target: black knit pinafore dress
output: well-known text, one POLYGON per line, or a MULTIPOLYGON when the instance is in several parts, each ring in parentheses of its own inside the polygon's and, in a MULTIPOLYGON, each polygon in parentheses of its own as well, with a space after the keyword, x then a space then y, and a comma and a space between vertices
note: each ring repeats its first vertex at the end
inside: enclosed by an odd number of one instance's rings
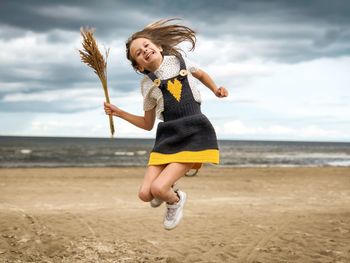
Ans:
POLYGON ((194 163, 194 169, 199 169, 203 163, 210 163, 219 164, 219 152, 215 130, 206 116, 201 113, 200 104, 195 100, 187 78, 188 72, 184 60, 182 56, 178 56, 180 64, 180 71, 178 75, 172 78, 163 80, 158 79, 154 73, 152 72, 147 75, 161 91, 164 99, 164 109, 163 114, 164 122, 159 122, 157 130, 155 144, 150 156, 148 165, 158 165, 176 162, 183 163, 194 163))

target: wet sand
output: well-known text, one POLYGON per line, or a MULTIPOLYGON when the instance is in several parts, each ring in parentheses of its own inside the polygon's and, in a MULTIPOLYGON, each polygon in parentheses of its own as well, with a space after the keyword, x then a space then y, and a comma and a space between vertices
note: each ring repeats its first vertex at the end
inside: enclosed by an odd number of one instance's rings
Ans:
POLYGON ((137 191, 143 176, 144 168, 68 168, 36 169, 0 169, 0 262, 245 262, 350 262, 350 168, 234 168, 204 167, 197 177, 181 179, 179 185, 188 195, 183 221, 177 228, 171 231, 164 230, 162 224, 165 206, 155 209, 137 199, 137 191))

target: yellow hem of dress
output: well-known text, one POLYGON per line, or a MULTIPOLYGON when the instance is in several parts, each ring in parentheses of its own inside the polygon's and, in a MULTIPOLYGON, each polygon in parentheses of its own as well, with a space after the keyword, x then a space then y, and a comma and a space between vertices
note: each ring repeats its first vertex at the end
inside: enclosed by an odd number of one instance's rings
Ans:
POLYGON ((172 154, 164 154, 156 152, 151 152, 148 165, 158 165, 176 162, 183 163, 210 163, 219 164, 219 151, 216 149, 208 149, 210 150, 194 151, 184 151, 172 154))

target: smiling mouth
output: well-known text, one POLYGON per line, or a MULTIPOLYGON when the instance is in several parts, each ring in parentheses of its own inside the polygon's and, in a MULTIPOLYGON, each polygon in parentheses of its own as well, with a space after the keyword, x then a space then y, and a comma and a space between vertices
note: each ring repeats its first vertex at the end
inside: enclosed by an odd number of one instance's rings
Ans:
POLYGON ((147 54, 145 59, 146 59, 147 62, 148 60, 149 59, 151 55, 155 54, 155 51, 152 51, 147 54))

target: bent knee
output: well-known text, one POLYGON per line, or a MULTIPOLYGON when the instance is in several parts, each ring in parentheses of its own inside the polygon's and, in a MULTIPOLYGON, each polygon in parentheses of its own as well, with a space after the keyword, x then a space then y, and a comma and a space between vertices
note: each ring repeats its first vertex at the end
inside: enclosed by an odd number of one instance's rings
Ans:
POLYGON ((140 192, 139 190, 138 196, 142 201, 146 202, 150 202, 153 198, 152 194, 148 191, 145 191, 141 190, 140 192))
POLYGON ((163 199, 164 197, 165 196, 166 196, 168 189, 166 189, 160 185, 156 184, 153 184, 151 187, 151 192, 153 196, 159 199, 163 199))

